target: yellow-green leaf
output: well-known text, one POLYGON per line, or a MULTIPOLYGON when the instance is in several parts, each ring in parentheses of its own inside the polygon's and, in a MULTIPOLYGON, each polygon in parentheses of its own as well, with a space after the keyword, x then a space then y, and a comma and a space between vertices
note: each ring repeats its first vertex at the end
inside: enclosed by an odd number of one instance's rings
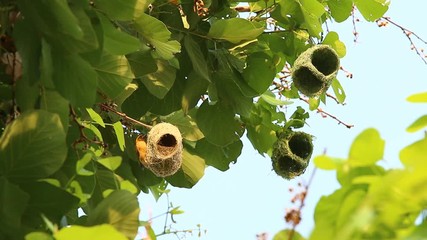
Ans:
POLYGON ((427 102, 427 92, 422 92, 424 93, 420 93, 414 94, 412 95, 407 98, 407 101, 417 103, 423 103, 427 102))
POLYGON ((59 231, 54 234, 55 240, 77 240, 75 239, 84 240, 129 240, 126 236, 115 229, 112 225, 106 224, 94 226, 93 227, 73 226, 63 228, 59 231))
POLYGON ((356 137, 350 149, 348 162, 353 166, 367 166, 375 164, 378 160, 382 159, 384 151, 385 142, 380 136, 379 132, 376 129, 370 128, 364 131, 356 137))

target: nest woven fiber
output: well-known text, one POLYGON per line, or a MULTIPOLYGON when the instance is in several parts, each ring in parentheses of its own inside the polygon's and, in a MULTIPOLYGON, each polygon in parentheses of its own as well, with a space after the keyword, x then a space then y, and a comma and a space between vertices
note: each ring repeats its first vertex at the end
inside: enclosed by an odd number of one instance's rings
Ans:
POLYGON ((332 81, 336 76, 340 66, 339 56, 337 54, 334 49, 327 45, 317 45, 308 49, 299 56, 294 63, 292 70, 292 78, 295 85, 301 93, 309 97, 313 97, 318 96, 325 92, 329 87, 332 81))
POLYGON ((304 132, 296 132, 288 131, 279 135, 278 138, 273 147, 272 162, 274 171, 280 176, 286 179, 292 179, 304 173, 308 165, 313 151, 312 136, 304 132))

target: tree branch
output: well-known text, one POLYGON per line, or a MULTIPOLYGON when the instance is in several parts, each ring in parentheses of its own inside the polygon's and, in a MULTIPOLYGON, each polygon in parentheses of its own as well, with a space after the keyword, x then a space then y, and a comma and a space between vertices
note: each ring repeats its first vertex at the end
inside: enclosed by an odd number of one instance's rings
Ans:
POLYGON ((107 104, 103 103, 100 103, 99 105, 101 109, 101 110, 106 111, 112 112, 126 120, 133 123, 144 127, 151 130, 152 126, 141 122, 126 115, 125 113, 117 111, 117 110, 107 104))

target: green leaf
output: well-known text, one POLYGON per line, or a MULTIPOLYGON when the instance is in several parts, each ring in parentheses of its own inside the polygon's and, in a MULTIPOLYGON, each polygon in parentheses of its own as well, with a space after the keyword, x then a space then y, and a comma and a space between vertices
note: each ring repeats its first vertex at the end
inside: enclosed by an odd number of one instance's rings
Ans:
POLYGON ((54 240, 53 236, 50 235, 50 234, 43 232, 30 232, 25 236, 25 240, 54 240))
POLYGON ((132 80, 133 80, 134 76, 132 72, 128 61, 125 56, 118 56, 104 53, 99 64, 95 68, 98 75, 99 89, 109 97, 113 99, 118 97, 125 89, 132 80))
POLYGON ((183 138, 189 141, 193 141, 194 142, 199 140, 203 138, 204 136, 203 134, 198 127, 194 118, 190 115, 185 115, 182 110, 173 113, 169 115, 164 118, 165 121, 172 124, 177 127, 180 131, 183 138))
POLYGON ((112 171, 115 171, 122 163, 122 157, 120 156, 114 156, 105 158, 100 158, 96 161, 101 164, 108 169, 112 171))
POLYGON ((412 133, 417 131, 427 126, 427 115, 424 115, 420 117, 407 128, 406 131, 412 133))
POLYGON ((317 109, 319 107, 320 103, 320 97, 310 97, 308 100, 309 105, 309 109, 312 111, 317 109))
POLYGON ((163 22, 156 18, 144 13, 139 17, 135 21, 135 28, 147 42, 153 45, 155 53, 157 53, 159 57, 165 60, 169 60, 173 58, 175 53, 179 53, 181 50, 181 46, 179 42, 175 40, 169 40, 171 37, 171 33, 163 22))
POLYGON ((419 165, 421 166, 426 163, 425 162, 425 157, 427 154, 427 137, 423 137, 425 138, 416 142, 415 142, 401 150, 399 156, 401 161, 405 166, 410 167, 410 166, 415 167, 419 165))
POLYGON ((197 142, 196 149, 197 153, 205 160, 207 165, 214 167, 219 170, 224 171, 228 170, 231 162, 236 162, 241 153, 243 147, 243 143, 240 140, 223 147, 217 146, 212 144, 205 139, 202 139, 197 142))
POLYGON ((346 98, 346 95, 344 90, 342 86, 339 81, 335 78, 332 82, 331 86, 337 99, 339 103, 343 104, 346 98))
POLYGON ((354 0, 354 4, 355 4, 357 8, 365 19, 372 22, 383 16, 388 9, 390 2, 389 0, 354 0))
POLYGON ((119 146, 122 152, 125 148, 125 144, 124 131, 123 126, 121 122, 122 121, 119 121, 115 123, 114 122, 113 126, 116 136, 119 146))
POLYGON ((24 113, 6 127, 0 140, 0 173, 10 179, 19 180, 24 180, 45 178, 57 171, 62 165, 67 155, 67 146, 65 140, 66 136, 59 118, 57 114, 53 114, 42 110, 37 110, 24 113))
POLYGON ((207 36, 217 39, 227 40, 228 41, 235 44, 239 43, 242 41, 247 41, 252 40, 258 37, 264 30, 263 25, 257 22, 252 22, 245 19, 239 18, 234 18, 230 19, 221 19, 216 21, 212 24, 207 36))
POLYGON ((100 21, 104 35, 103 41, 103 46, 104 50, 114 55, 122 55, 137 51, 141 45, 140 41, 135 37, 128 34, 115 27, 109 19, 104 15, 99 13, 97 15, 100 21))
POLYGON ((61 122, 65 132, 67 132, 69 125, 69 102, 64 98, 56 91, 52 91, 47 89, 45 89, 41 96, 40 103, 40 108, 52 113, 57 113, 61 120, 61 122))
POLYGON ((201 77, 209 82, 211 81, 207 64, 206 59, 201 50, 200 45, 190 36, 192 35, 186 35, 184 38, 184 46, 192 63, 194 71, 201 77))
POLYGON ((336 22, 342 22, 346 20, 351 14, 353 5, 353 1, 351 0, 328 0, 327 3, 329 8, 331 12, 332 17, 334 18, 336 22))
POLYGON ((101 116, 91 108, 86 108, 86 110, 88 113, 91 119, 98 124, 103 127, 105 127, 105 124, 101 116))
POLYGON ((92 171, 90 171, 86 169, 85 168, 86 165, 91 162, 93 155, 93 153, 91 152, 87 152, 82 158, 77 161, 76 167, 76 171, 75 171, 78 175, 85 176, 91 176, 95 173, 92 171))
POLYGON ((163 99, 172 87, 175 81, 176 75, 176 69, 163 60, 156 60, 157 68, 156 72, 145 75, 141 78, 142 83, 144 84, 150 93, 159 99, 163 99))
POLYGON ((181 169, 178 172, 171 176, 165 179, 172 185, 176 187, 191 188, 203 177, 205 168, 206 167, 204 159, 192 152, 191 152, 186 148, 184 148, 183 153, 183 160, 181 169))
POLYGON ((407 98, 407 101, 415 103, 423 103, 427 102, 427 92, 422 92, 424 93, 420 93, 414 94, 412 95, 407 98))
POLYGON ((77 239, 82 240, 128 240, 127 236, 115 229, 112 225, 107 224, 103 224, 98 226, 88 227, 78 226, 76 225, 63 228, 54 234, 55 240, 73 240, 77 239))
POLYGON ((189 110, 195 107, 200 99, 202 95, 204 95, 207 91, 207 89, 209 85, 209 83, 199 76, 196 72, 192 71, 188 76, 187 80, 186 81, 182 98, 181 102, 182 108, 184 113, 187 114, 189 110))
POLYGON ((139 189, 130 181, 129 180, 125 180, 120 182, 120 189, 129 191, 130 192, 133 194, 137 194, 139 193, 139 189))
POLYGON ((139 78, 147 74, 156 72, 157 70, 157 61, 152 58, 150 51, 136 51, 138 52, 131 53, 127 55, 126 56, 128 60, 132 70, 136 78, 139 78))
POLYGON ((262 52, 257 52, 250 55, 249 56, 246 61, 246 67, 243 72, 243 76, 247 82, 249 86, 253 88, 257 93, 261 94, 265 92, 272 83, 274 78, 276 74, 276 67, 270 56, 262 52))
POLYGON ((28 204, 28 208, 32 214, 34 216, 38 216, 41 214, 45 215, 46 217, 54 222, 60 221, 63 216, 71 210, 77 208, 79 201, 79 199, 63 189, 59 187, 54 186, 46 182, 28 182, 21 185, 21 188, 30 195, 30 199, 28 204))
POLYGON ((229 144, 238 140, 239 138, 238 132, 240 127, 238 123, 234 118, 234 114, 231 110, 220 105, 221 104, 210 105, 206 99, 200 107, 197 113, 196 117, 196 121, 199 128, 205 136, 208 141, 216 145, 221 146, 225 146, 229 144))
MULTIPOLYGON (((13 231, 17 230, 21 225, 21 218, 24 213, 26 208, 29 201, 30 196, 19 188, 18 186, 9 182, 8 179, 3 176, 0 176, 0 231, 3 233, 8 233, 13 234, 13 231)), ((5 160, 2 157, 0 161, 5 160)))
POLYGON ((113 225, 116 229, 122 233, 127 237, 131 239, 134 239, 137 233, 139 223, 138 219, 140 210, 136 196, 126 190, 115 190, 106 198, 98 204, 91 214, 88 215, 87 224, 90 226, 106 223, 113 225))
POLYGON ((289 237, 291 231, 295 231, 292 234, 292 240, 304 240, 306 239, 299 233, 294 230, 286 229, 280 231, 274 235, 273 240, 291 240, 289 237))
POLYGON ((334 49, 340 58, 344 57, 346 54, 346 48, 345 44, 341 41, 340 42, 339 37, 337 33, 333 31, 330 31, 326 36, 322 43, 323 44, 328 45, 334 49))
POLYGON ((176 207, 174 208, 171 210, 170 209, 170 214, 175 215, 183 214, 185 212, 178 207, 176 207))
POLYGON ((267 90, 267 91, 263 93, 260 97, 266 102, 271 105, 276 106, 280 106, 289 105, 293 103, 294 102, 288 101, 286 101, 278 99, 276 97, 271 91, 267 90))
POLYGON ((53 74, 53 80, 56 88, 61 95, 68 100, 69 100, 72 105, 84 107, 92 105, 95 102, 97 86, 97 74, 90 64, 78 55, 77 54, 65 55, 59 52, 54 51, 52 52, 53 74))
POLYGON ((93 2, 95 8, 100 10, 100 12, 107 14, 111 18, 115 20, 125 21, 129 20, 133 20, 143 14, 144 12, 152 1, 150 0, 130 0, 122 1, 100 0, 94 0, 93 2))
POLYGON ((344 159, 331 157, 324 155, 318 155, 320 156, 316 156, 313 161, 317 168, 327 170, 331 170, 336 169, 342 165, 345 161, 344 159))
POLYGON ((365 130, 357 136, 351 146, 349 154, 349 158, 348 162, 353 166, 367 166, 375 164, 379 160, 383 158, 384 149, 385 145, 385 141, 381 138, 379 133, 376 129, 370 128, 365 130))

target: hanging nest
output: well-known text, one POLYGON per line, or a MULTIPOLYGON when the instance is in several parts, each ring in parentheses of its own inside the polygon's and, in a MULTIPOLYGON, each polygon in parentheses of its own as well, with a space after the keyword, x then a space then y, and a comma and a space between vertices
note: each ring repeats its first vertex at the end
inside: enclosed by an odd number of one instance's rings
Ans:
POLYGON ((292 69, 292 78, 295 85, 301 93, 309 97, 319 96, 327 90, 336 76, 340 66, 339 56, 337 54, 334 49, 327 45, 317 45, 308 49, 297 58, 292 69))
POLYGON ((281 133, 278 137, 278 139, 273 146, 272 162, 274 171, 280 176, 286 179, 292 179, 304 173, 308 165, 313 151, 312 136, 304 132, 297 132, 287 131, 289 132, 281 133))
POLYGON ((152 128, 148 133, 146 141, 141 135, 136 140, 136 147, 138 152, 140 163, 146 168, 152 171, 157 177, 166 177, 175 174, 181 166, 182 162, 182 154, 183 148, 182 141, 182 137, 177 127, 168 123, 159 123, 152 128))

